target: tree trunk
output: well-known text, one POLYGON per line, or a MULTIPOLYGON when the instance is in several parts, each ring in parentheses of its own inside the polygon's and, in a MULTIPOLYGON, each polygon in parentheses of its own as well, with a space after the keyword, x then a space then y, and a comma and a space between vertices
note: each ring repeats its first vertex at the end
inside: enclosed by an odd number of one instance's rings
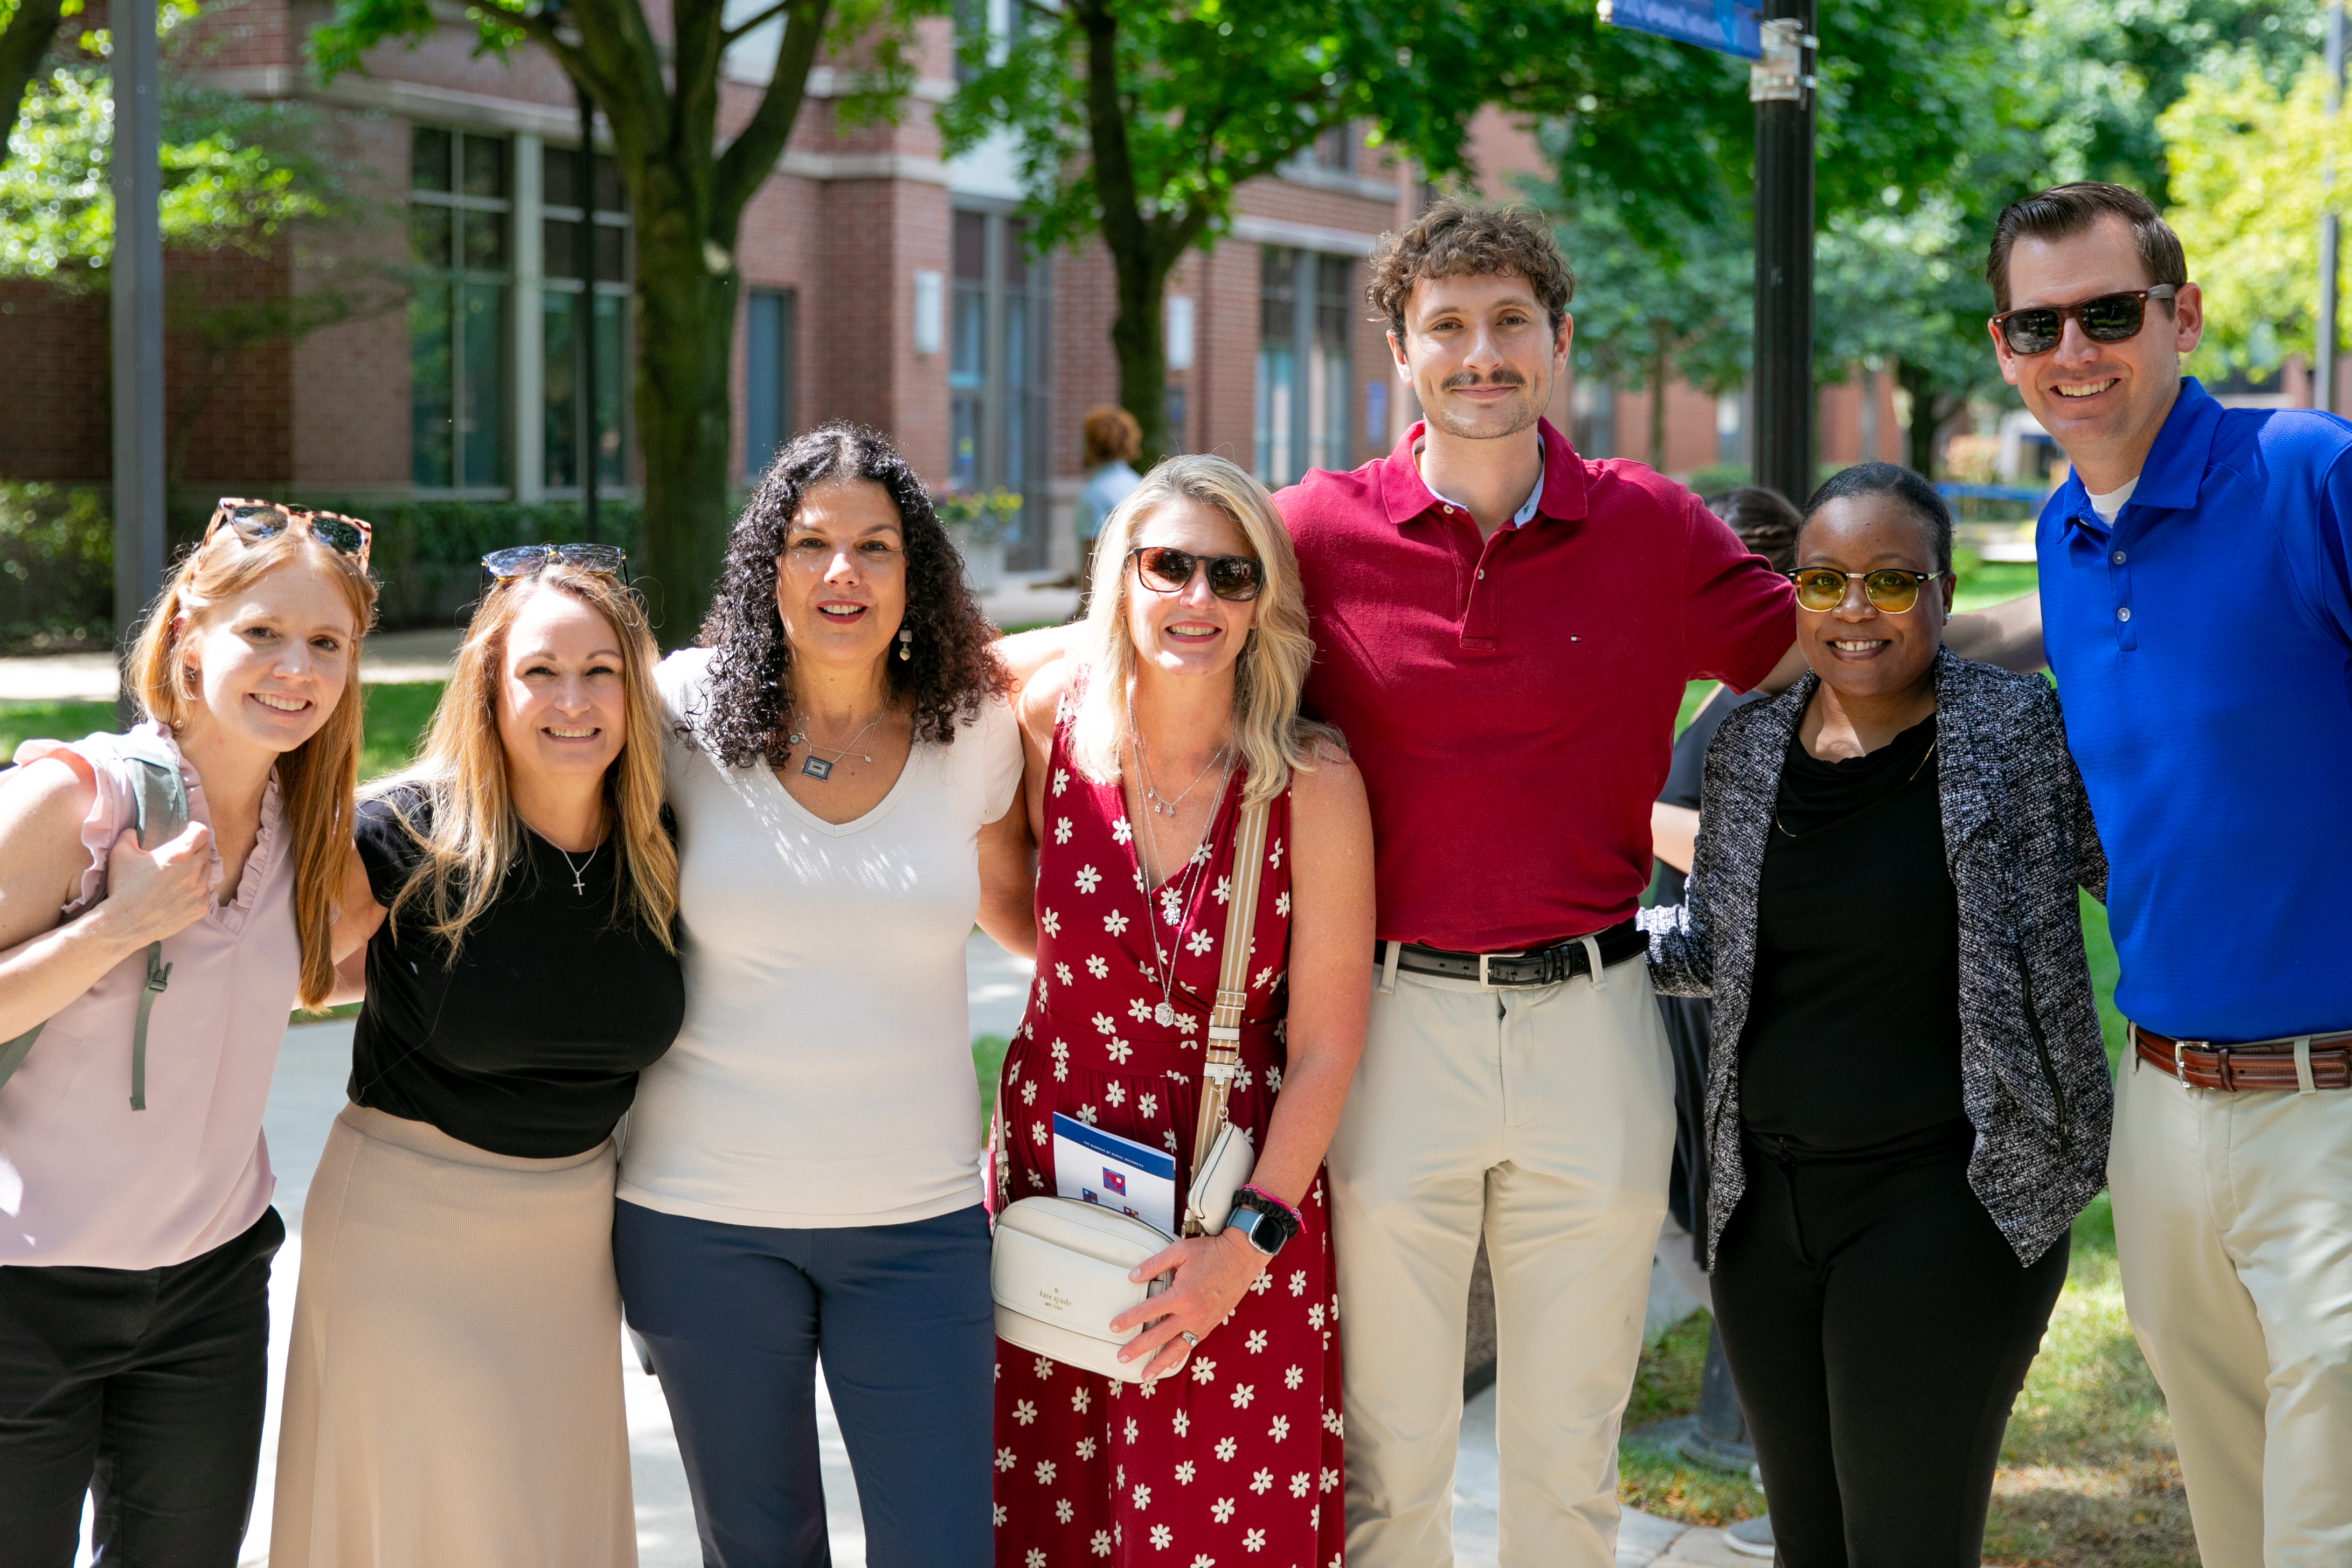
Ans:
POLYGON ((665 649, 687 646, 700 630, 729 532, 730 373, 737 284, 731 258, 724 274, 713 275, 700 242, 704 226, 689 217, 669 224, 642 199, 636 290, 638 375, 634 402, 644 467, 644 588, 655 631, 665 649))
POLYGON ((1654 469, 1664 474, 1666 467, 1665 439, 1667 382, 1670 370, 1671 326, 1664 321, 1653 321, 1654 353, 1651 369, 1651 405, 1649 425, 1649 464, 1654 469))
POLYGON ((1929 370, 1907 361, 1896 362, 1897 381, 1910 397, 1911 416, 1906 436, 1906 465, 1922 476, 1932 479, 1939 428, 1946 416, 1941 412, 1942 401, 1929 370))
POLYGON ((21 0, 4 28, 0 26, 0 165, 5 165, 8 157, 8 139, 20 112, 26 91, 36 76, 62 21, 62 0, 21 0))
POLYGON ((1155 256, 1114 253, 1118 311, 1110 327, 1110 339, 1118 359, 1120 405, 1137 418, 1140 432, 1139 464, 1147 469, 1168 453, 1163 298, 1171 265, 1155 256))

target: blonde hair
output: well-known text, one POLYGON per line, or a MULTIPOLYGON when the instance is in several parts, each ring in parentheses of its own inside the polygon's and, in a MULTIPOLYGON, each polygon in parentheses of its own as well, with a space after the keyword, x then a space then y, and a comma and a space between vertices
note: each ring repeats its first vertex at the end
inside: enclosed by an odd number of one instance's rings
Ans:
POLYGON ((352 615, 354 637, 343 690, 321 728, 277 763, 283 826, 289 834, 294 877, 292 902, 300 954, 299 999, 305 1010, 321 1010, 335 984, 331 929, 341 897, 352 833, 362 723, 359 647, 373 622, 378 590, 359 560, 321 544, 302 529, 291 528, 251 544, 224 527, 185 554, 144 622, 129 664, 135 696, 147 716, 177 731, 201 699, 184 658, 189 640, 215 607, 270 574, 297 561, 327 574, 342 591, 352 615))
POLYGON ((614 921, 626 910, 670 952, 677 901, 677 858, 662 821, 661 705, 652 673, 659 657, 636 594, 614 577, 552 563, 530 575, 495 584, 477 610, 414 764, 368 787, 371 800, 410 787, 421 791, 432 805, 430 824, 422 828, 404 813, 401 820, 425 857, 393 901, 394 919, 414 906, 454 959, 468 929, 494 902, 508 871, 523 857, 526 831, 513 802, 497 712, 507 634, 534 590, 562 592, 600 613, 620 637, 626 729, 622 751, 606 771, 604 786, 617 867, 614 921))
POLYGON ((1270 799, 1287 786, 1292 771, 1311 772, 1317 742, 1344 748, 1336 730, 1300 718, 1298 705, 1314 654, 1294 548, 1265 488, 1230 460, 1207 454, 1171 458, 1155 467, 1106 519, 1094 563, 1089 612, 1072 642, 1071 658, 1087 676, 1074 692, 1069 753, 1086 777, 1106 784, 1120 778, 1120 751, 1130 726, 1129 689, 1138 665, 1126 615, 1136 578, 1128 560, 1142 524, 1161 507, 1188 499, 1220 510, 1241 530, 1264 571, 1255 626, 1233 668, 1234 737, 1248 773, 1244 804, 1270 799))

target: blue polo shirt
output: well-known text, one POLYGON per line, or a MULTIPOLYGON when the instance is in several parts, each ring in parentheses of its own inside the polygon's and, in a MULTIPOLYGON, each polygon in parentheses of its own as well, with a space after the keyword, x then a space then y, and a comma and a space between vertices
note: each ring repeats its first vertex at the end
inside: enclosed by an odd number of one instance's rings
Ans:
POLYGON ((2352 1028, 2352 423, 2310 411, 2225 409, 2189 377, 2111 531, 2098 520, 2079 478, 2070 478, 2044 505, 2036 531, 2045 646, 2064 701, 2064 723, 2111 867, 2107 905, 2122 972, 2116 1001, 2126 1016, 2172 1037, 2231 1042, 2352 1028))

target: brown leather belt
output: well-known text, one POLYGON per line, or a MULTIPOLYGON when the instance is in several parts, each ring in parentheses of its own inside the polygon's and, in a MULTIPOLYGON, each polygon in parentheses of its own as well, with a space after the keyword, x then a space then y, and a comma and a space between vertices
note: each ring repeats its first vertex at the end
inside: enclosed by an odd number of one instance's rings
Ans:
POLYGON ((2352 1087, 2352 1032, 2283 1038, 2217 1046, 2208 1042, 2178 1040, 2135 1025, 2128 1029, 2138 1058, 2193 1087, 2225 1091, 2344 1089, 2352 1087))

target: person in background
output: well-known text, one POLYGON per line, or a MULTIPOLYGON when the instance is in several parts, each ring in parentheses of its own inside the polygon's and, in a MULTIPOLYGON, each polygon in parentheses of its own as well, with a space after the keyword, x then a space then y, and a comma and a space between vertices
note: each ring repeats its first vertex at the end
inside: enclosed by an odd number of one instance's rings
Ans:
MULTIPOLYGON (((1704 1196, 1707 1182, 1702 1120, 1709 1039, 1708 1004, 1700 998, 1660 994, 1658 1003, 1675 1062, 1676 1138, 1669 1210, 1692 1238, 1694 1258, 1705 1267, 1704 1196)), ((1648 899, 1653 907, 1681 903, 1699 820, 1701 768, 1706 748, 1726 715, 1766 695, 1759 690, 1741 692, 1718 685, 1673 744, 1667 781, 1651 812, 1654 867, 1648 899)), ((1795 507, 1775 491, 1750 486, 1706 499, 1706 506, 1776 572, 1786 574, 1793 565, 1795 537, 1802 520, 1795 507)))
POLYGON ((359 810, 336 941, 365 980, 347 1104, 330 1131, 303 1218, 301 1264, 284 1398, 269 1561, 286 1568, 635 1568, 635 1533, 619 1346, 622 1311, 612 1257, 615 1125, 628 1109, 639 1074, 670 1045, 685 1010, 676 939, 677 855, 661 816, 662 712, 652 675, 659 656, 611 545, 522 546, 484 558, 495 580, 477 610, 415 767, 373 786, 359 810))
POLYGON ((1263 487, 1223 458, 1188 455, 1160 464, 1111 515, 1092 613, 1071 656, 1040 672, 1023 691, 1029 826, 1040 848, 1038 981, 1001 1076, 999 1203, 1068 1191, 1073 1173, 1055 1170, 1056 1112, 1175 1155, 1174 1193, 1191 1188, 1205 1026, 1212 1022, 1244 805, 1265 800, 1268 816, 1229 1121, 1251 1140, 1256 1164, 1223 1231, 1181 1241, 1138 1268, 1139 1278, 1173 1270, 1169 1289, 1110 1323, 1142 1331, 1120 1354, 1155 1382, 1118 1384, 999 1342, 996 1415, 999 1568, 1107 1559, 1118 1565, 1212 1561, 1328 1564, 1343 1552, 1340 1347, 1323 1157, 1362 1046, 1366 1000, 1358 972, 1372 931, 1371 832, 1360 780, 1331 731, 1298 719, 1298 695, 1314 652, 1289 542, 1263 487))
POLYGON ((264 1430, 270 1263, 284 1237, 261 1120, 291 1009, 326 1005, 335 986, 334 923, 348 848, 361 737, 358 656, 377 597, 366 568, 371 530, 357 519, 225 500, 145 618, 128 676, 145 719, 130 735, 26 742, 0 797, 0 1055, 19 1064, 0 1089, 0 1163, 8 1223, 0 1227, 0 1565, 66 1568, 75 1561, 85 1491, 100 1561, 232 1568, 247 1527, 264 1430), (134 831, 148 768, 175 768, 185 793, 185 830, 142 843, 134 831))
POLYGON ((2038 520, 2039 613, 2031 629, 2067 699, 2066 732, 2115 870, 2108 905, 2132 1056, 2119 1074, 2110 1190, 2126 1312, 2168 1405, 2200 1552, 2206 1568, 2320 1568, 2352 1557, 2352 1186, 2351 838, 2342 829, 2352 744, 2352 425, 2312 410, 2226 408, 2180 369, 2205 323, 2179 237, 2145 196, 2118 185, 2082 183, 2036 193, 2001 212, 1987 261, 1999 367, 2072 464, 2038 520))
POLYGON ((1703 816, 1684 902, 1642 914, 1659 989, 1712 1000, 1720 1048, 1709 1059, 1705 1116, 1711 1187, 1705 1211, 1713 1304, 1769 1495, 1778 1561, 1790 1568, 1893 1568, 1977 1563, 2005 1423, 2065 1279, 2070 1224, 2104 1184, 2112 1095, 2081 933, 2076 888, 2103 893, 2107 869, 2047 682, 1961 659, 1941 647, 1952 590, 1950 514, 1931 486, 1906 468, 1871 462, 1837 473, 1812 497, 1797 546, 1798 646, 1811 671, 1781 695, 1727 715, 1706 755, 1703 816))
POLYGON ((833 423, 799 437, 781 454, 737 523, 700 646, 665 660, 657 677, 669 719, 664 772, 678 824, 687 1016, 675 1047, 643 1077, 623 1153, 614 1242, 629 1321, 646 1342, 675 1423, 709 1568, 815 1568, 829 1559, 814 1402, 819 1356, 856 1480, 871 1568, 983 1568, 992 1559, 990 1237, 982 1189, 982 1123, 969 1031, 964 946, 975 923, 1024 956, 1035 942, 1020 736, 988 626, 919 476, 882 436, 833 423))
POLYGON ((1135 416, 1118 405, 1101 405, 1088 411, 1082 423, 1083 463, 1087 476, 1074 511, 1079 559, 1077 574, 1082 597, 1075 619, 1084 619, 1087 614, 1094 575, 1094 556, 1099 536, 1108 515, 1139 482, 1140 476, 1132 465, 1140 448, 1140 427, 1135 416))

